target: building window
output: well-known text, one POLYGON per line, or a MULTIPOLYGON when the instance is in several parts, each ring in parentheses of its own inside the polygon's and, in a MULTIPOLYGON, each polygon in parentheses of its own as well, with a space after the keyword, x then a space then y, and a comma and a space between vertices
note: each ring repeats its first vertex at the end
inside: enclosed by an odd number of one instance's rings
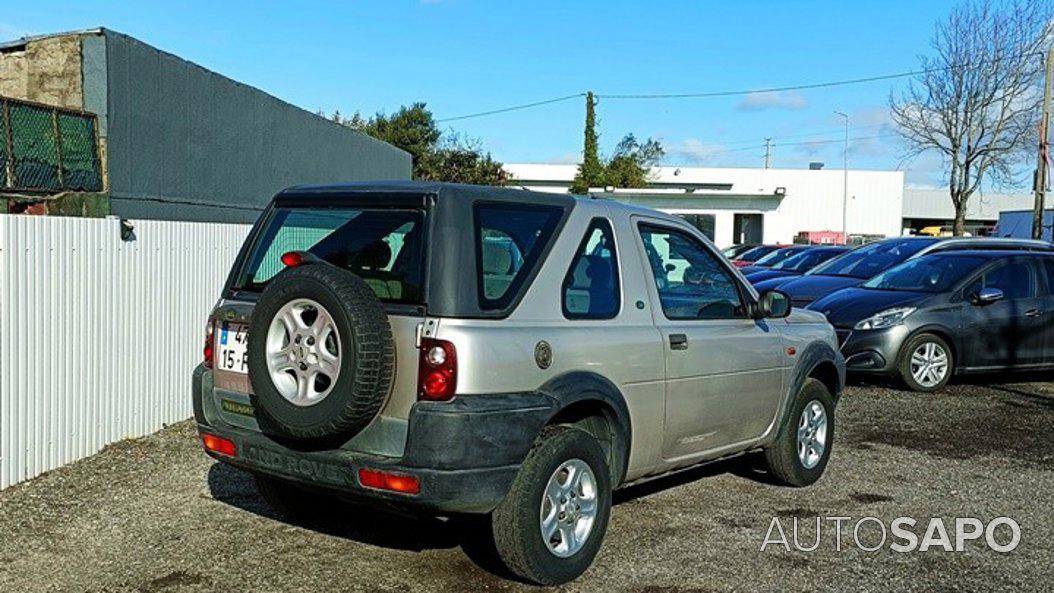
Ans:
POLYGON ((699 230, 710 240, 713 241, 715 236, 715 215, 709 214, 679 214, 680 217, 699 230))

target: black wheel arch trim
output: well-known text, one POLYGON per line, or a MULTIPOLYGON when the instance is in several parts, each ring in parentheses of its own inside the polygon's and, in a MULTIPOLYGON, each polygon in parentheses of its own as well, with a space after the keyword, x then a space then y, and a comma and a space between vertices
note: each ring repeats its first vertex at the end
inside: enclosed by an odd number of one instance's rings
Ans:
MULTIPOLYGON (((835 389, 831 390, 833 398, 837 402, 845 386, 846 370, 845 360, 842 354, 827 343, 820 341, 816 341, 804 348, 799 355, 785 398, 780 416, 780 427, 791 409, 790 403, 803 386, 807 378, 813 377, 816 370, 823 364, 831 364, 835 367, 836 373, 835 389)), ((830 391, 832 386, 829 380, 824 382, 830 391)))
POLYGON ((627 468, 632 440, 632 427, 630 413, 624 397, 620 389, 609 379, 596 373, 585 371, 573 371, 548 380, 538 391, 553 401, 552 413, 546 423, 550 423, 564 411, 579 403, 596 402, 609 412, 609 423, 616 432, 617 443, 611 443, 610 455, 612 460, 612 482, 615 487, 624 480, 627 468))

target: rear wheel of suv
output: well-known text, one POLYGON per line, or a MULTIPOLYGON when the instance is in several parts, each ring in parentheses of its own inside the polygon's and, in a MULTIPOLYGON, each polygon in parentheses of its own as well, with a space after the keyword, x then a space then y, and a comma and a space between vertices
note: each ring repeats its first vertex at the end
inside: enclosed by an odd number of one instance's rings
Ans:
POLYGON ((904 343, 899 353, 897 366, 901 381, 911 390, 919 392, 934 392, 944 387, 953 375, 953 359, 952 350, 945 340, 936 335, 928 333, 921 333, 911 338, 904 343))
POLYGON ((390 390, 394 367, 394 343, 385 309, 367 283, 352 273, 328 264, 310 264, 284 270, 269 282, 254 308, 248 340, 249 376, 253 389, 251 398, 261 429, 273 435, 320 442, 349 438, 364 428, 378 413, 390 390))
POLYGON ((509 570, 521 578, 541 585, 554 585, 569 582, 583 573, 591 564, 599 550, 607 527, 611 508, 611 479, 604 452, 595 438, 580 429, 564 426, 552 426, 545 429, 524 462, 506 498, 494 511, 491 518, 492 533, 498 554, 509 570))
POLYGON ((777 482, 788 486, 801 487, 813 484, 822 476, 830 457, 834 434, 834 399, 825 385, 816 379, 807 378, 793 400, 777 439, 764 452, 765 464, 770 474, 777 482))

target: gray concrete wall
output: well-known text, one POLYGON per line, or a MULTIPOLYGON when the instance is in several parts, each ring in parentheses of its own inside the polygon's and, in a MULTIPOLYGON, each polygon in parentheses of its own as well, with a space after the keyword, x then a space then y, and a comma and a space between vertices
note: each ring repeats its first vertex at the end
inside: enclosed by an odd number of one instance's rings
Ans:
POLYGON ((105 118, 109 188, 113 213, 121 217, 224 222, 252 222, 275 191, 295 184, 411 178, 410 154, 280 100, 260 90, 232 80, 122 34, 104 30, 107 95, 105 118))

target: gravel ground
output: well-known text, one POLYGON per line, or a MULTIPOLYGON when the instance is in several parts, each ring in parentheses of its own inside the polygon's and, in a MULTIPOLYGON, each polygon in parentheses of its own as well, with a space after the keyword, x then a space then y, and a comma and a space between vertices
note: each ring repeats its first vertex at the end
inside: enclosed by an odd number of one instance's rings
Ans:
MULTIPOLYGON (((937 396, 921 396, 879 386, 851 386, 840 404, 834 454, 825 477, 810 489, 792 490, 765 484, 742 462, 726 462, 620 492, 603 549, 591 570, 564 590, 663 593, 735 590, 1049 590, 1054 548, 1054 382, 996 383, 957 384, 937 396), (889 522, 900 515, 917 518, 920 540, 930 518, 977 517, 986 522, 999 515, 1013 517, 1021 526, 1021 542, 1012 553, 991 552, 982 541, 967 542, 966 552, 894 552, 887 547, 872 553, 851 549, 852 524, 867 515, 889 522), (788 532, 799 517, 803 546, 814 541, 816 517, 852 516, 842 530, 843 551, 835 551, 834 524, 825 520, 816 552, 788 551, 775 544, 759 551, 774 516, 788 532)), ((198 448, 192 423, 184 422, 144 439, 122 442, 89 459, 0 492, 0 592, 67 591, 495 591, 532 589, 497 576, 487 556, 466 545, 463 524, 412 520, 345 508, 326 528, 314 529, 280 521, 262 504, 247 473, 213 463, 198 448)), ((874 545, 881 536, 875 523, 864 523, 859 534, 866 545, 874 545)))

